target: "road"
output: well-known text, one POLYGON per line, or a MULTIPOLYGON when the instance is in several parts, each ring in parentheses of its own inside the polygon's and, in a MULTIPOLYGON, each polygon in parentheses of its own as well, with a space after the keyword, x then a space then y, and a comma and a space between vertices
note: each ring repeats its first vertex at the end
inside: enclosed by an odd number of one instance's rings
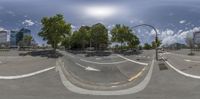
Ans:
MULTIPOLYGON (((200 80, 195 78, 187 77, 176 71, 172 68, 164 61, 158 62, 155 61, 153 65, 152 72, 151 77, 150 75, 150 80, 143 90, 135 93, 124 95, 97 95, 81 94, 73 92, 64 85, 63 80, 60 74, 58 69, 51 69, 47 71, 27 77, 23 78, 15 79, 0 79, 0 97, 4 99, 64 99, 123 99, 180 99, 199 99, 200 95, 200 80), (159 64, 164 63, 167 69, 161 69, 159 64)), ((124 69, 124 72, 127 73, 126 75, 119 72, 120 68, 115 69, 121 65, 112 64, 107 68, 115 68, 110 70, 113 73, 108 74, 104 72, 101 75, 102 69, 105 64, 100 64, 86 63, 80 60, 84 57, 76 55, 72 56, 67 56, 68 52, 62 59, 64 63, 64 68, 69 70, 73 72, 74 74, 78 74, 78 70, 82 75, 76 75, 82 79, 93 80, 93 82, 104 84, 111 83, 114 81, 120 81, 127 80, 127 76, 129 71, 125 71, 128 69, 124 69), (93 68, 100 70, 99 71, 92 69, 87 69, 77 65, 75 62, 81 62, 78 64, 84 64, 84 67, 90 66, 93 68), (106 75, 111 75, 116 77, 108 79, 110 77, 106 75), (93 76, 88 77, 86 76, 93 75, 97 79, 93 79, 93 76), (70 62, 68 63, 69 59, 74 60, 70 62), (71 63, 73 67, 69 67, 71 63), (108 77, 103 78, 105 75, 108 77), (96 67, 103 66, 100 68, 96 67), (93 66, 90 65, 93 64, 93 66)), ((175 67, 181 70, 177 65, 183 63, 184 65, 187 61, 184 62, 184 58, 191 60, 198 61, 198 59, 193 57, 189 57, 177 56, 173 54, 163 54, 162 57, 167 58, 167 61, 175 67), (174 60, 179 57, 181 59, 174 60)), ((11 73, 15 71, 10 71, 1 74, 10 76, 26 74, 30 71, 30 73, 52 67, 47 64, 48 63, 53 62, 51 58, 50 60, 46 60, 46 63, 41 63, 45 65, 41 68, 37 68, 31 71, 31 70, 26 71, 23 67, 15 73, 11 73)), ((152 64, 151 63, 153 55, 152 57, 152 52, 146 51, 145 53, 140 55, 141 60, 138 59, 139 56, 123 56, 126 58, 144 63, 152 64), (147 57, 141 58, 146 55, 147 57), (148 54, 151 58, 148 58, 148 54)), ((135 63, 131 62, 127 60, 119 64, 127 65, 127 67, 130 68, 128 65, 134 66, 133 70, 140 71, 143 69, 138 66, 151 67, 151 65, 145 66, 135 63)), ((103 57, 105 61, 98 57, 94 58, 83 58, 88 61, 106 63, 111 62, 111 60, 107 60, 111 57, 103 57)), ((146 77, 150 68, 146 69, 142 77, 141 75, 138 80, 132 82, 135 83, 132 87, 136 86, 142 82, 146 77)), ((112 62, 122 61, 126 59, 121 58, 116 55, 112 55, 112 62)), ((191 72, 182 70, 183 72, 194 75, 198 75, 197 71, 191 72)), ((109 92, 113 91, 113 94, 117 90, 122 90, 120 89, 109 89, 105 92, 109 92)), ((29 65, 29 69, 36 68, 32 65, 29 65)), ((132 75, 136 75, 138 74, 134 71, 132 75)), ((119 87, 125 90, 127 87, 119 87)), ((96 89, 104 91, 108 89, 96 89)), ((192 65, 197 63, 187 63, 192 65)), ((56 62, 51 66, 57 65, 56 62)), ((3 66, 1 67, 0 63, 0 68, 6 68, 3 66)), ((19 66, 19 65, 16 65, 16 69, 19 66)), ((0 61, 4 62, 1 58, 0 61)), ((40 63, 35 63, 36 65, 40 63)))

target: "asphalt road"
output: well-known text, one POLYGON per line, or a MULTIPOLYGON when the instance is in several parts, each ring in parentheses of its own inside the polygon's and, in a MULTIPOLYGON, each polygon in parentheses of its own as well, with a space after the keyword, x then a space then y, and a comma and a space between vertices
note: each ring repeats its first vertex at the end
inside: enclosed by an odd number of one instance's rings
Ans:
MULTIPOLYGON (((109 95, 104 96, 100 95, 85 95, 72 92, 65 87, 67 86, 64 86, 58 71, 57 69, 51 69, 47 71, 28 77, 17 79, 6 80, 4 79, 0 79, 0 97, 3 99, 67 99, 121 99, 174 99, 199 99, 200 95, 200 80, 195 78, 187 77, 179 73, 173 69, 164 62, 163 62, 167 68, 168 69, 161 70, 159 65, 158 65, 156 61, 153 66, 153 70, 151 78, 150 76, 150 81, 146 87, 142 90, 136 93, 125 95, 113 95, 109 96, 109 95)), ((181 59, 177 60, 177 61, 174 59, 170 59, 175 56, 176 57, 175 55, 166 54, 166 55, 162 57, 168 57, 168 61, 169 59, 173 60, 168 62, 170 63, 174 62, 173 66, 177 65, 182 63, 185 64, 181 59)), ((64 60, 69 58, 73 60, 75 61, 70 63, 76 68, 77 70, 78 66, 76 64, 72 64, 77 61, 76 60, 69 56, 65 56, 64 60)), ((147 62, 149 58, 145 59, 146 60, 139 60, 137 61, 143 62, 147 62)), ((152 52, 148 51, 144 53, 151 55, 152 52)), ((135 64, 131 63, 129 63, 133 66, 137 66, 135 64)), ((137 59, 135 55, 132 59, 137 59)), ((28 68, 36 68, 32 66, 31 66, 28 68)), ((119 80, 123 80, 122 78, 116 79, 119 80)), ((131 59, 131 56, 127 56, 127 57, 131 59)), ((22 69, 22 71, 26 71, 26 69, 22 69)), ((107 82, 112 82, 115 78, 112 80, 107 82)), ((95 67, 100 66, 95 64, 95 67)), ((80 71, 83 68, 79 67, 80 71)), ((181 58, 180 56, 177 56, 177 58, 181 58)), ((194 58, 188 58, 192 60, 194 58)), ((98 58, 96 61, 99 62, 98 58)), ((99 72, 97 71, 91 71, 94 72, 99 72)), ((100 78, 103 79, 108 79, 106 78, 100 78)), ((119 72, 117 71, 112 71, 115 72, 119 72)), ((69 65, 71 64, 67 64, 67 66, 69 65)), ((48 66, 45 68, 49 68, 48 66)), ((91 75, 94 73, 90 73, 91 75)), ((81 64, 84 63, 83 61, 81 64)), ((92 80, 91 77, 90 80, 92 80)), ((91 63, 86 63, 89 64, 91 63)), ((187 63, 190 64, 192 63, 187 63)), ((177 67, 179 70, 178 66, 177 67)), ((191 72, 186 72, 189 73, 191 72)), ((102 76, 97 76, 100 77, 102 76)))

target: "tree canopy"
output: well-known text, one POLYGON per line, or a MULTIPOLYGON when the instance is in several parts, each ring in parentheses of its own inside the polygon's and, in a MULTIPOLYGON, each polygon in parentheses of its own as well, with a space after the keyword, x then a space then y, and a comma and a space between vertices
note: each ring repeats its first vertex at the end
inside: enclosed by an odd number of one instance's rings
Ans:
POLYGON ((70 24, 66 22, 65 21, 63 15, 59 14, 55 15, 57 16, 48 17, 44 17, 41 21, 42 25, 41 31, 39 32, 39 36, 40 36, 44 39, 42 40, 46 40, 48 44, 52 44, 51 45, 54 49, 55 50, 58 46, 59 43, 62 43, 60 42, 64 40, 62 39, 68 35, 70 35, 71 31, 71 24, 70 24))
POLYGON ((121 43, 121 45, 122 47, 124 43, 127 43, 129 47, 130 48, 134 48, 138 46, 140 42, 138 37, 133 33, 132 28, 131 30, 128 26, 117 24, 111 31, 112 39, 111 37, 112 42, 117 42, 121 43))
POLYGON ((108 36, 108 30, 103 24, 99 23, 96 24, 91 27, 91 40, 93 44, 95 47, 95 49, 100 50, 98 49, 103 49, 107 48, 109 42, 108 39, 109 41, 108 36))

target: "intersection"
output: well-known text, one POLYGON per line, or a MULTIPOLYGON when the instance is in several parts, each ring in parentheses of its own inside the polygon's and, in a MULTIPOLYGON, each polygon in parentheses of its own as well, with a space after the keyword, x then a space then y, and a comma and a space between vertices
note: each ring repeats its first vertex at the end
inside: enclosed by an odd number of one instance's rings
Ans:
MULTIPOLYGON (((139 55, 131 55, 127 56, 116 54, 112 54, 108 56, 100 56, 84 57, 84 55, 78 54, 73 54, 68 52, 64 52, 64 56, 58 59, 47 59, 38 57, 24 56, 25 58, 24 62, 27 61, 34 60, 33 61, 38 59, 42 61, 36 62, 34 66, 30 65, 26 65, 31 69, 23 69, 23 65, 15 65, 19 67, 13 67, 11 63, 19 64, 20 56, 16 56, 11 60, 16 60, 12 62, 8 62, 11 64, 7 68, 13 71, 6 71, 6 67, 2 64, 6 62, 4 57, 1 57, 1 76, 14 76, 27 74, 37 72, 43 70, 42 72, 22 78, 10 79, 0 79, 0 85, 1 89, 0 94, 5 98, 14 98, 13 96, 14 95, 18 96, 16 98, 23 99, 30 98, 48 98, 52 99, 57 98, 64 98, 68 97, 76 99, 101 99, 105 99, 109 98, 114 99, 119 99, 123 98, 128 99, 138 99, 136 98, 148 99, 163 98, 170 99, 174 98, 175 99, 186 99, 190 97, 195 98, 199 97, 198 91, 200 91, 199 84, 200 79, 192 77, 200 75, 197 73, 198 67, 198 63, 194 63, 200 58, 195 58, 191 56, 187 56, 176 59, 181 56, 174 53, 168 52, 164 53, 159 56, 164 58, 163 61, 153 61, 154 57, 152 53, 153 51, 145 51, 139 55), (180 73, 175 70, 168 65, 170 64, 177 69, 185 73, 194 76, 187 76, 180 73), (164 62, 167 69, 161 70, 159 64, 160 62, 164 62), (146 63, 149 65, 142 65, 139 63, 146 63), (37 67, 40 63, 44 65, 37 67), (52 62, 51 65, 46 63, 52 62), (17 57, 17 60, 13 59, 17 57)), ((11 56, 7 56, 8 59, 11 56)))

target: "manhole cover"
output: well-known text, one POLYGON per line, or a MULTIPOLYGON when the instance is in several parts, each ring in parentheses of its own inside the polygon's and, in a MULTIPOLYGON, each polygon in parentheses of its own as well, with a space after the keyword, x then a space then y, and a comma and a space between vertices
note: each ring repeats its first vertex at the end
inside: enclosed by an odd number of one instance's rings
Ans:
POLYGON ((162 71, 163 70, 168 70, 168 68, 165 64, 165 63, 162 62, 162 63, 157 64, 159 65, 159 69, 162 71))

